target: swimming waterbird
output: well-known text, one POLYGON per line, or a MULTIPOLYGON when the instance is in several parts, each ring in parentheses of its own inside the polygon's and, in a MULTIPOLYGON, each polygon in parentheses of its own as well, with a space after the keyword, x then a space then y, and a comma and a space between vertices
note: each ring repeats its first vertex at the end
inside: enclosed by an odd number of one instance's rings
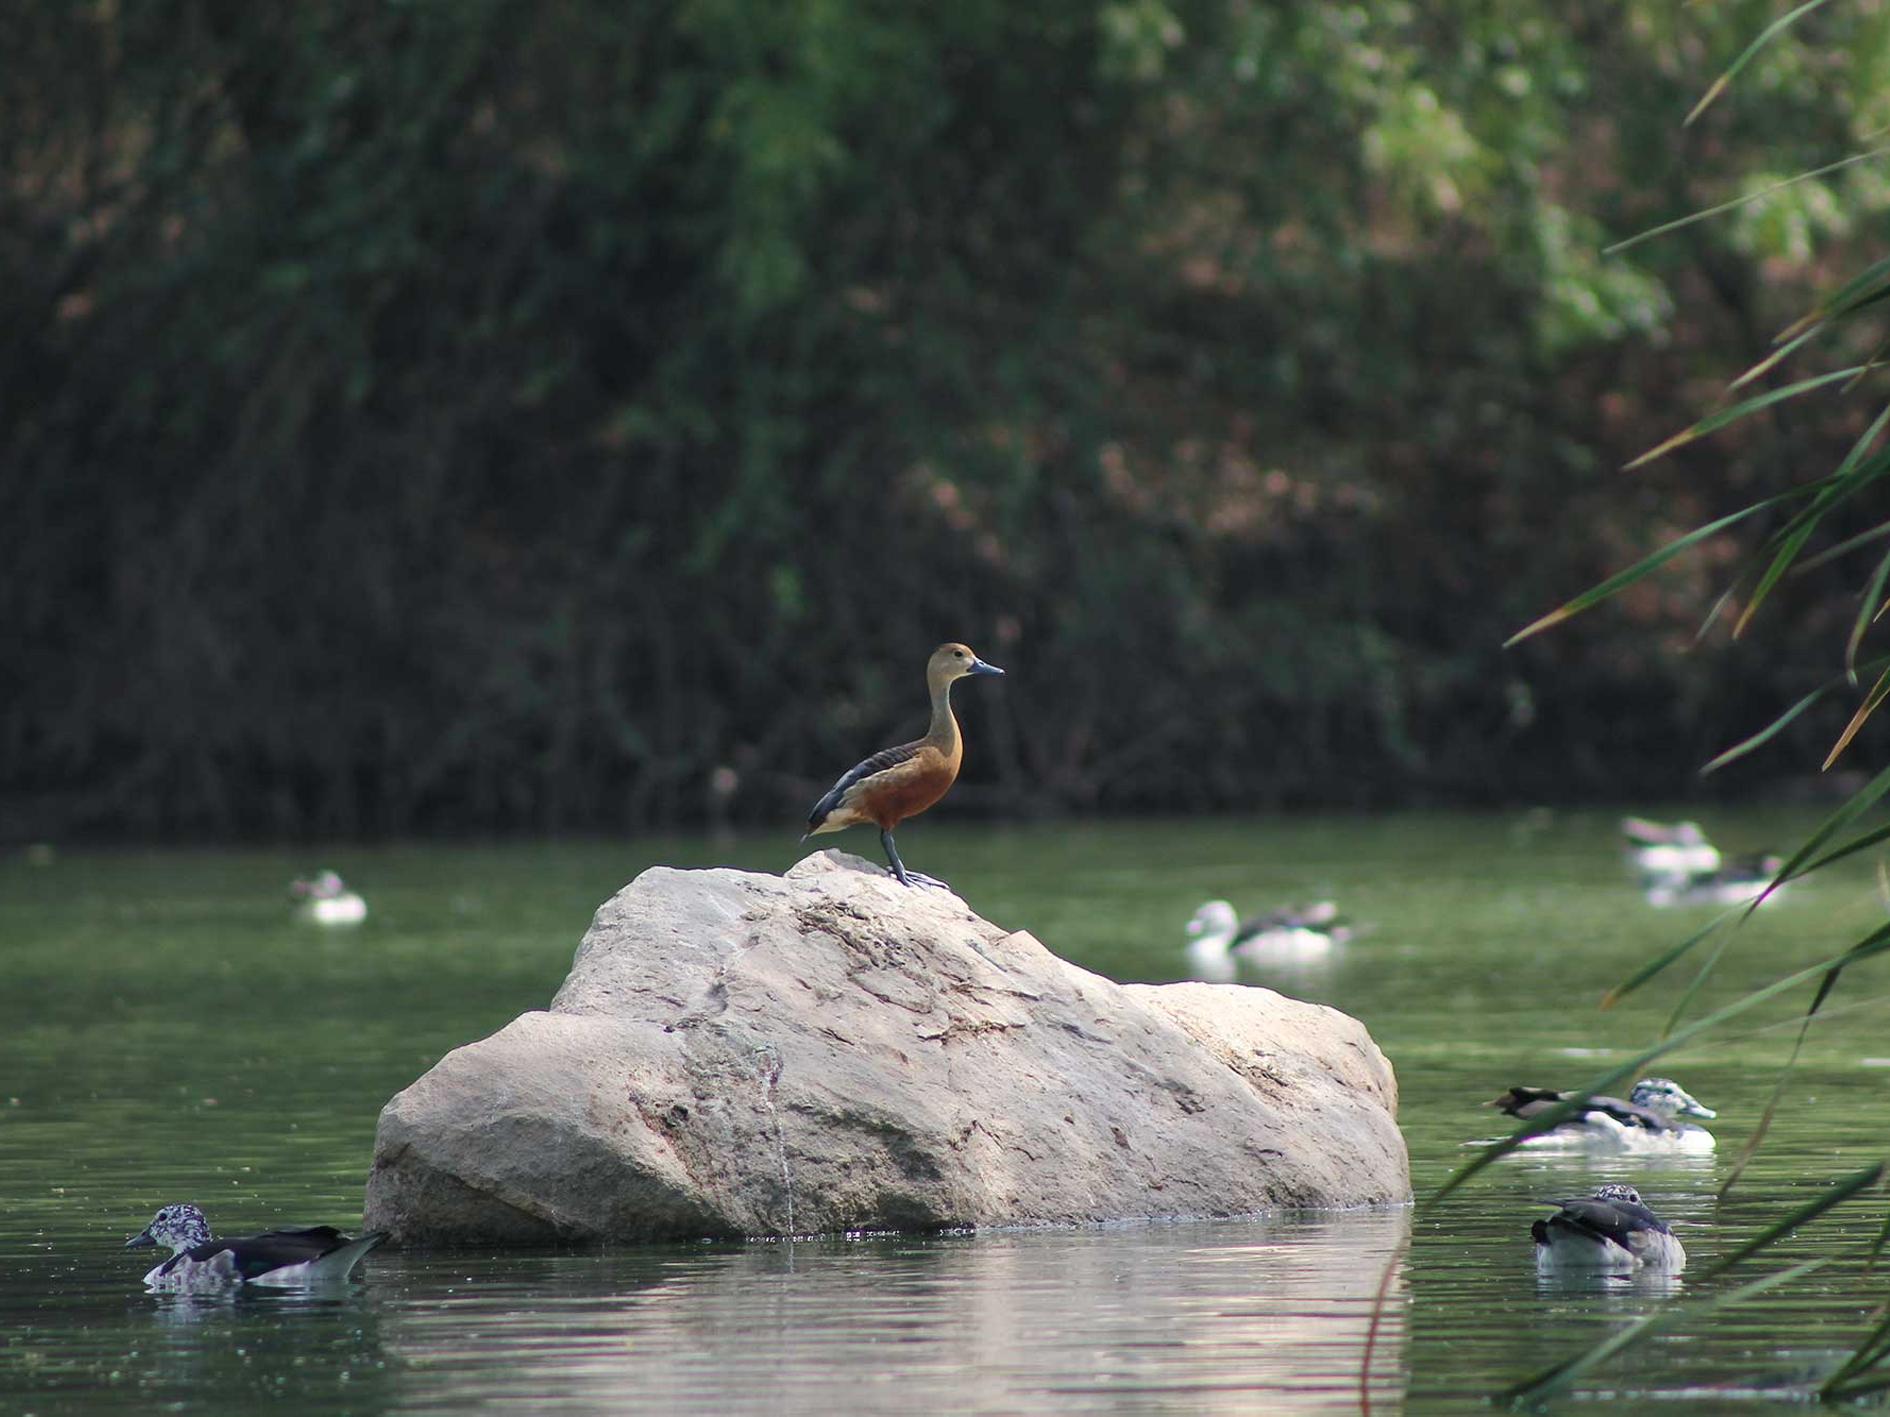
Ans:
POLYGON ((282 1227, 239 1238, 215 1240, 203 1212, 194 1204, 171 1204, 160 1208, 149 1225, 124 1243, 127 1249, 155 1246, 169 1248, 173 1253, 143 1276, 147 1287, 164 1292, 203 1292, 229 1289, 246 1284, 282 1287, 300 1287, 343 1281, 364 1255, 387 1239, 387 1232, 376 1231, 351 1239, 329 1226, 282 1227))
POLYGON ((1620 818, 1619 826, 1625 840, 1628 863, 1637 871, 1644 886, 1676 882, 1717 871, 1721 864, 1721 853, 1706 836, 1701 826, 1695 821, 1662 822, 1633 816, 1620 818))
POLYGON ((1337 906, 1328 900, 1301 907, 1288 905, 1242 922, 1230 902, 1216 899, 1202 903, 1187 924, 1189 958, 1195 977, 1212 982, 1225 982, 1234 978, 1236 957, 1259 963, 1301 962, 1321 958, 1352 935, 1350 928, 1340 923, 1337 906))
POLYGON ((366 918, 367 906, 363 897, 349 888, 338 874, 331 870, 322 870, 312 878, 299 878, 291 882, 289 889, 291 899, 296 902, 295 913, 298 919, 324 925, 358 924, 366 918))
POLYGON ((1678 1272, 1686 1266, 1684 1247, 1668 1226, 1647 1207, 1635 1187, 1617 1182, 1600 1185, 1590 1196, 1540 1202, 1558 1207, 1556 1214, 1534 1221, 1531 1228, 1538 1271, 1589 1270, 1626 1274, 1642 1268, 1678 1272))
MULTIPOLYGON (((1589 1097, 1578 1110, 1545 1132, 1529 1138, 1525 1145, 1575 1147, 1596 1150, 1707 1152, 1715 1149, 1713 1133, 1686 1123, 1683 1118, 1714 1119, 1717 1112, 1701 1103, 1669 1078, 1649 1077, 1636 1082, 1627 1100, 1601 1095, 1589 1097)), ((1551 1089, 1518 1085, 1486 1104, 1520 1120, 1535 1117, 1575 1094, 1551 1089)))
POLYGON ((1680 905, 1737 905, 1752 901, 1764 893, 1767 905, 1785 893, 1786 886, 1781 884, 1767 892, 1785 863, 1777 853, 1763 852, 1727 859, 1715 870, 1685 876, 1653 880, 1645 886, 1645 898, 1650 905, 1661 907, 1680 905))

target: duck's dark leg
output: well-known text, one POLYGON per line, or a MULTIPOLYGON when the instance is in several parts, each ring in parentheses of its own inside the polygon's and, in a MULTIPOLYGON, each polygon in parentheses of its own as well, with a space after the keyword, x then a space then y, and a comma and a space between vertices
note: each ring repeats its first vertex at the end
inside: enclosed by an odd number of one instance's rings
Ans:
POLYGON ((919 885, 949 888, 942 880, 917 872, 909 872, 903 865, 896 851, 891 830, 883 828, 880 835, 882 846, 895 877, 904 885, 910 886, 919 885))

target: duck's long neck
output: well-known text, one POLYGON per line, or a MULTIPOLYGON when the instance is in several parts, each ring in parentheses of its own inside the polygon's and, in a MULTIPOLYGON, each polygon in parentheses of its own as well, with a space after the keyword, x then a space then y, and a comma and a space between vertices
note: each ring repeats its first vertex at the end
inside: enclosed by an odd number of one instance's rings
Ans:
POLYGON ((931 721, 926 741, 950 758, 956 758, 960 751, 959 728, 950 706, 951 680, 947 679, 931 685, 931 721))
POLYGON ((1188 951, 1197 962, 1210 963, 1231 958, 1232 930, 1218 932, 1210 930, 1202 933, 1189 942, 1188 951))
POLYGON ((1221 955, 1230 954, 1237 931, 1236 924, 1231 923, 1223 926, 1206 928, 1196 939, 1194 943, 1200 950, 1221 955))

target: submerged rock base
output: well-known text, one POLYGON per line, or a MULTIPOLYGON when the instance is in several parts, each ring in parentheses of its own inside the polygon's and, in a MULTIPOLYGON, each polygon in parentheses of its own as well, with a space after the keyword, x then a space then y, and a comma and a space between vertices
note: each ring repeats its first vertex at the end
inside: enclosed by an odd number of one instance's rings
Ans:
POLYGON ((365 1223, 407 1241, 532 1243, 568 1239, 670 1239, 1241 1214, 1277 1207, 1346 1207, 1410 1199, 1392 1069, 1359 1022, 1335 1010, 1237 984, 1119 985, 1060 960, 1030 935, 993 926, 947 891, 904 887, 862 859, 830 850, 805 859, 782 877, 728 870, 649 869, 599 910, 552 1005, 450 1054, 382 1110, 367 1191, 365 1223))

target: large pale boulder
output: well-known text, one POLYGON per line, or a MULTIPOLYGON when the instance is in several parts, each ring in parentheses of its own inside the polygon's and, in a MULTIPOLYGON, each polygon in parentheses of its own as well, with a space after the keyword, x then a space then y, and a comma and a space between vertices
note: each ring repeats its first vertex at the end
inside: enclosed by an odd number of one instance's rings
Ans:
POLYGON ((861 859, 830 851, 807 858, 782 877, 728 870, 649 869, 600 908, 549 1011, 526 1013, 491 1037, 455 1050, 383 1109, 367 1191, 366 1223, 408 1240, 534 1242, 563 1238, 648 1239, 1238 1214, 1278 1207, 1338 1207, 1401 1202, 1411 1196, 1391 1068, 1359 1022, 1335 1010, 1232 984, 1119 985, 1059 959, 1029 935, 985 922, 948 891, 905 888, 861 859))

